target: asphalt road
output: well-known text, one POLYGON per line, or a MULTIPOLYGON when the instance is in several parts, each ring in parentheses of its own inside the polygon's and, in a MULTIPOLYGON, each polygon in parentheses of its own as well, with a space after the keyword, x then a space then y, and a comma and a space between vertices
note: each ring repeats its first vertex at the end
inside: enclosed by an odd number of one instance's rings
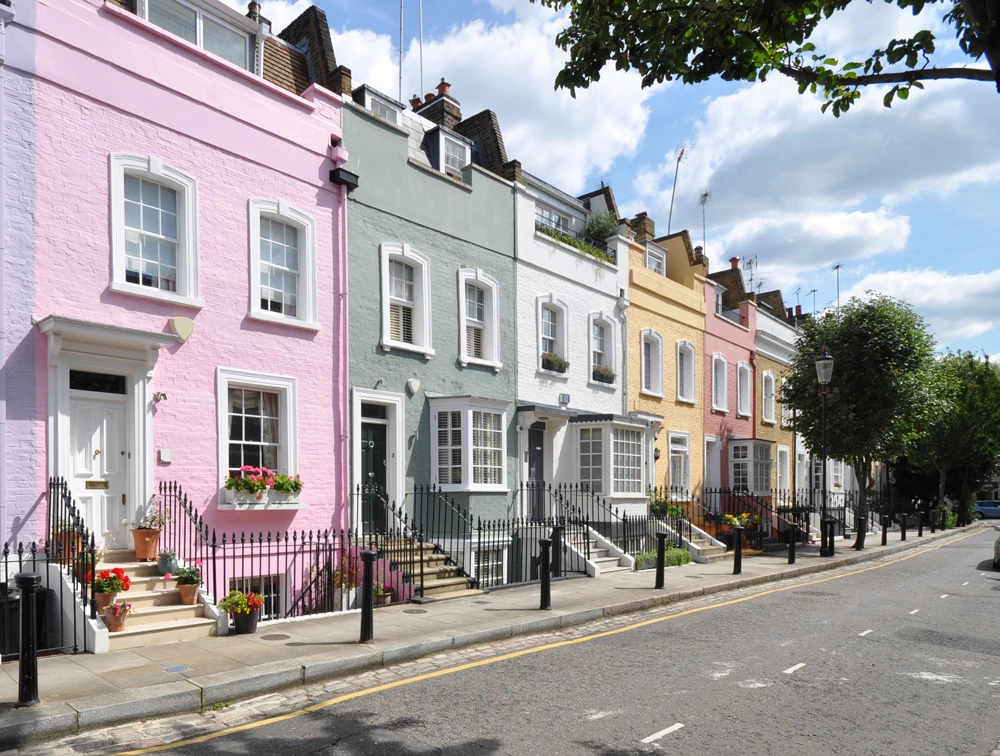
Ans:
POLYGON ((989 754, 1000 737, 1000 578, 990 567, 994 534, 992 530, 887 566, 734 603, 723 594, 714 608, 621 633, 502 661, 356 698, 317 712, 197 744, 180 745, 164 753, 197 756, 248 753, 257 756, 303 756, 307 754, 476 756, 482 754, 617 756, 646 753, 703 754, 989 754))

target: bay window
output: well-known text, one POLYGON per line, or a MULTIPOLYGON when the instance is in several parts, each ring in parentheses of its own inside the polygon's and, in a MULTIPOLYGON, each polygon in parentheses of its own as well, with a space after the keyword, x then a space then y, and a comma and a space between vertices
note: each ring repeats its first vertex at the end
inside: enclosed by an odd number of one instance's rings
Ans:
POLYGON ((578 479, 582 487, 592 492, 614 497, 634 497, 643 493, 643 430, 633 425, 609 421, 594 422, 583 416, 569 421, 574 425, 581 424, 577 433, 578 479))
POLYGON ((506 403, 493 400, 463 397, 434 397, 429 399, 431 410, 431 455, 434 483, 445 491, 496 492, 506 491, 507 445, 507 426, 506 403))

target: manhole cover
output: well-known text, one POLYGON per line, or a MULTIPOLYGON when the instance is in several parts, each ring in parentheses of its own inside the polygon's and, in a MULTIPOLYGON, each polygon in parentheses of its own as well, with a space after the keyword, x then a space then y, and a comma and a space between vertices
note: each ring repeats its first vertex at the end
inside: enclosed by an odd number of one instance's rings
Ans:
POLYGON ((173 673, 178 673, 188 671, 189 667, 182 665, 165 664, 161 666, 166 672, 173 673))
POLYGON ((427 613, 427 610, 419 609, 408 609, 403 611, 403 613, 412 614, 422 614, 427 613))
POLYGON ((285 634, 269 634, 267 635, 261 636, 261 639, 265 641, 279 641, 286 640, 290 638, 290 636, 285 634))
POLYGON ((486 600, 478 600, 473 602, 475 604, 483 605, 485 604, 489 604, 490 602, 486 600))

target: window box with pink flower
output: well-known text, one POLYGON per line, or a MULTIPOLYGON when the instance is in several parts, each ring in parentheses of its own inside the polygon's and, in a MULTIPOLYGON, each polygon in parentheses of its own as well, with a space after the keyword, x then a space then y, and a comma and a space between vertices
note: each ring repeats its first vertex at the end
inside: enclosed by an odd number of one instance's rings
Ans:
POLYGON ((231 473, 226 479, 224 495, 219 505, 219 509, 244 511, 265 510, 292 510, 308 508, 301 495, 303 484, 298 475, 294 476, 275 472, 264 467, 243 466, 237 475, 231 473))

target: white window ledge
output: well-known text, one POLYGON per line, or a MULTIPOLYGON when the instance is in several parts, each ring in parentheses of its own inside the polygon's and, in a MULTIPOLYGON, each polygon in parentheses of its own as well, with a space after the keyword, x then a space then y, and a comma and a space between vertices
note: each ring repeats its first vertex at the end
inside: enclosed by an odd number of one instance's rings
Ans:
POLYGON ((568 372, 569 368, 568 367, 566 372, 560 372, 538 367, 536 370, 537 374, 557 379, 568 380, 569 376, 568 372))
POLYGON ((255 311, 253 310, 248 313, 249 319, 302 329, 318 333, 321 329, 319 323, 300 320, 274 313, 259 310, 255 311))
POLYGON ((649 396, 663 399, 664 397, 663 393, 650 390, 644 388, 639 391, 641 395, 649 396))
POLYGON ((586 382, 588 386, 593 388, 611 390, 617 390, 618 386, 617 381, 613 383, 606 383, 590 379, 586 382))
POLYGON ((477 358, 466 357, 459 360, 460 364, 463 366, 480 366, 492 368, 496 374, 503 368, 503 362, 479 359, 477 358))
POLYGON ((693 407, 697 405, 697 401, 692 399, 688 399, 678 396, 676 400, 679 403, 685 404, 693 407))
POLYGON ((151 287, 116 281, 111 281, 110 286, 111 291, 125 295, 155 300, 166 303, 197 309, 204 308, 203 300, 188 297, 175 293, 165 291, 151 287))
POLYGON ((389 340, 382 340, 379 345, 386 351, 396 350, 407 351, 422 354, 427 360, 435 355, 433 348, 412 344, 405 342, 400 342, 389 340))
MULTIPOLYGON (((739 412, 737 412, 736 415, 739 418, 750 418, 751 416, 750 414, 739 412)), ((712 409, 716 409, 718 408, 714 408, 712 409)))
POLYGON ((504 485, 482 485, 442 484, 438 484, 437 488, 443 492, 456 493, 509 493, 509 488, 504 485))
MULTIPOLYGON (((728 414, 728 408, 715 406, 713 404, 712 411, 724 414, 728 414)), ((748 417, 750 416, 745 416, 748 417)))

